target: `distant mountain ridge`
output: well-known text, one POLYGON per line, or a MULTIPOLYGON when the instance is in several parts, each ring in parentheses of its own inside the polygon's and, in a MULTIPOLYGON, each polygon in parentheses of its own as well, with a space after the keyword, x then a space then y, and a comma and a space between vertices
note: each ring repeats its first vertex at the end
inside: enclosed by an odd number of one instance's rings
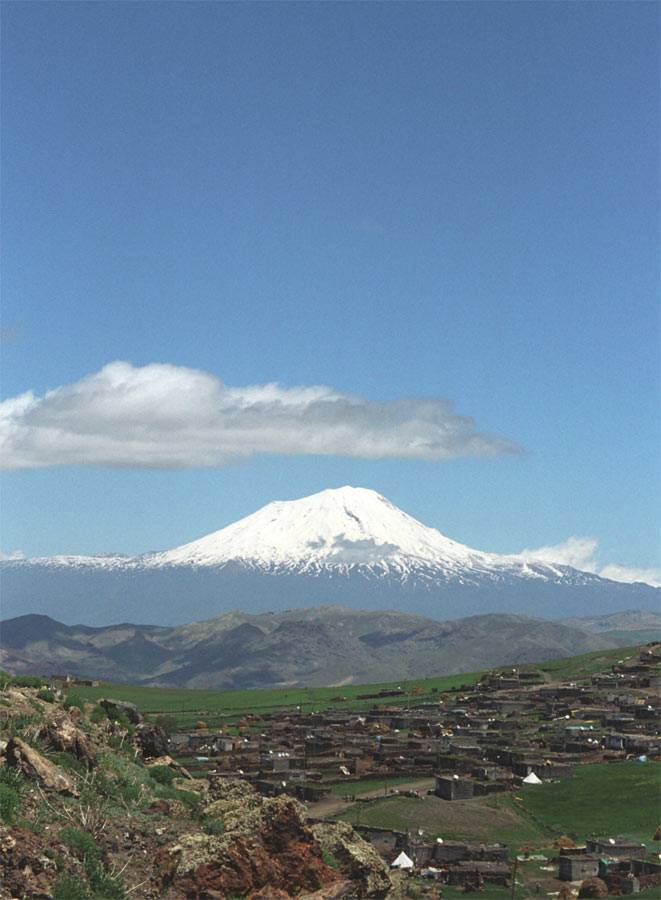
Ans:
POLYGON ((170 628, 126 623, 100 628, 63 624, 46 616, 28 615, 0 622, 0 666, 15 674, 69 674, 129 683, 194 688, 257 688, 287 685, 312 686, 370 683, 470 671, 500 665, 515 665, 621 646, 627 644, 552 621, 509 615, 485 615, 444 622, 393 611, 357 611, 335 606, 253 615, 236 610, 213 619, 170 628))
POLYGON ((28 611, 96 624, 123 619, 175 624, 194 618, 207 618, 240 606, 254 613, 298 607, 338 604, 358 609, 400 608, 436 619, 499 612, 546 616, 617 612, 626 608, 658 609, 660 591, 646 584, 622 584, 567 566, 534 562, 519 556, 493 554, 469 548, 418 522, 375 491, 347 486, 293 501, 277 501, 213 534, 170 550, 131 557, 104 554, 92 557, 63 556, 1 562, 3 615, 12 617, 28 611))

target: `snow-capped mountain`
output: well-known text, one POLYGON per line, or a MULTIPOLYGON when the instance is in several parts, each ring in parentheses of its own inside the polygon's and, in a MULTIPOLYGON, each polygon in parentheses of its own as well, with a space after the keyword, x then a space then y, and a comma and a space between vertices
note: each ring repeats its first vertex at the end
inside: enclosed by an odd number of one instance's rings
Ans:
POLYGON ((415 520, 373 490, 345 486, 293 501, 276 501, 221 530, 171 550, 132 557, 109 555, 90 557, 62 556, 3 562, 3 618, 30 612, 44 613, 71 621, 118 622, 118 616, 169 625, 213 615, 241 606, 252 612, 339 603, 355 608, 377 609, 391 607, 443 619, 487 612, 514 612, 551 617, 619 611, 625 608, 657 608, 659 592, 649 586, 620 584, 567 566, 533 563, 520 557, 485 553, 460 544, 415 520))

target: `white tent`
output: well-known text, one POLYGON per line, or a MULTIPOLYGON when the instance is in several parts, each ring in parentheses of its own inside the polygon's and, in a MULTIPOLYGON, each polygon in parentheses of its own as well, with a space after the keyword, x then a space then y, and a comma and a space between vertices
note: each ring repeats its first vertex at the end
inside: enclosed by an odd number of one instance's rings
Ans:
POLYGON ((543 782, 538 778, 534 772, 532 772, 523 779, 523 783, 528 784, 540 784, 543 782))
POLYGON ((408 869, 413 867, 413 862, 403 850, 391 864, 393 868, 395 867, 404 869, 408 869))

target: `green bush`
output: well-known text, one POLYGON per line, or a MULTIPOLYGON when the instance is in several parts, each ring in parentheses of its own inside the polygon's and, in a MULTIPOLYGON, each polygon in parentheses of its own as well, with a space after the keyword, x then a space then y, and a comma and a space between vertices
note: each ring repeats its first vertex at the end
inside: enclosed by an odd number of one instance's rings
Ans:
POLYGON ((107 710, 101 705, 97 704, 92 710, 90 714, 90 719, 94 724, 99 724, 103 721, 108 718, 107 710))
POLYGON ((16 676, 12 679, 15 686, 22 687, 39 688, 43 687, 43 683, 42 679, 36 676, 16 676))
POLYGON ((160 726, 168 737, 178 732, 179 727, 177 720, 173 715, 164 714, 156 717, 154 721, 156 725, 160 726))
POLYGON ((67 843, 75 850, 83 855, 84 859, 88 859, 100 860, 101 855, 101 851, 91 834, 80 828, 70 826, 66 826, 61 829, 59 833, 59 838, 67 843))
POLYGON ((202 830, 207 834, 213 836, 221 836, 225 831, 225 825, 221 818, 209 816, 204 819, 202 823, 202 830))
POLYGON ((88 900, 91 896, 90 887, 77 876, 68 873, 64 873, 59 876, 54 883, 53 888, 53 896, 54 900, 88 900))
POLYGON ((64 700, 62 704, 64 709, 68 710, 74 707, 78 708, 82 713, 85 713, 85 702, 83 698, 79 696, 73 695, 67 695, 64 700))
POLYGON ((0 767, 0 782, 14 789, 19 793, 25 785, 25 778, 21 771, 14 767, 6 765, 0 767))
POLYGON ((0 782, 0 820, 6 824, 13 824, 16 812, 20 804, 20 799, 18 791, 7 784, 0 782))
POLYGON ((159 765, 148 768, 148 773, 151 778, 159 784, 164 785, 171 785, 176 776, 175 771, 170 767, 166 765, 159 765))
MULTIPOLYGON (((101 900, 125 900, 126 894, 124 887, 117 876, 106 871, 101 863, 101 851, 94 839, 89 833, 81 829, 73 827, 65 827, 59 831, 59 837, 83 856, 83 864, 91 886, 94 898, 101 900)), ((62 900, 67 896, 63 893, 62 900)), ((79 895, 84 897, 90 895, 79 895)))
POLYGON ((120 880, 117 876, 105 871, 98 860, 85 859, 85 869, 94 892, 94 898, 98 898, 98 900, 125 900, 126 896, 126 892, 120 880))
POLYGON ((0 690, 6 690, 8 686, 12 683, 12 676, 4 670, 0 670, 0 690))
POLYGON ((55 702, 55 694, 51 689, 43 688, 37 692, 37 698, 43 701, 51 703, 55 702))
POLYGON ((86 774, 86 770, 83 764, 69 753, 65 751, 61 752, 53 753, 48 754, 48 758, 66 771, 83 776, 86 774))
POLYGON ((339 864, 336 858, 331 851, 327 850, 323 850, 322 855, 322 862, 327 866, 339 872, 340 868, 339 864))

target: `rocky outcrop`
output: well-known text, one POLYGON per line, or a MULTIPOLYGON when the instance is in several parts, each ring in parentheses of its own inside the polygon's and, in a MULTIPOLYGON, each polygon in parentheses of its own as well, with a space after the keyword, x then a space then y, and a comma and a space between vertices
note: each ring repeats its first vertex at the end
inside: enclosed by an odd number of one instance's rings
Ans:
POLYGON ((60 752, 67 752, 80 761, 88 771, 95 769, 98 765, 98 760, 88 738, 81 730, 76 727, 69 716, 64 715, 48 722, 40 731, 38 735, 48 749, 60 752))
POLYGON ((312 825, 312 832, 324 850, 332 855, 339 865, 340 872, 354 883, 354 892, 351 897, 382 898, 395 898, 399 892, 398 885, 391 877, 385 864, 372 845, 363 840, 351 826, 345 823, 320 823, 312 825))
POLYGON ((338 874, 323 862, 321 846, 304 822, 304 809, 288 796, 266 799, 257 794, 245 783, 238 783, 215 789, 216 797, 207 809, 207 814, 223 820, 226 832, 220 836, 189 834, 162 848, 155 861, 155 884, 164 890, 171 885, 181 897, 257 897, 272 900, 313 893, 323 886, 337 882, 338 874))
POLYGON ((6 764, 15 767, 29 778, 37 781, 46 790, 73 796, 78 796, 73 780, 58 766, 46 759, 36 750, 17 737, 13 737, 8 743, 5 753, 6 764))
MULTIPOLYGON (((181 764, 168 755, 149 759, 146 763, 147 767, 150 768, 156 766, 166 766, 172 768, 182 779, 194 780, 193 777, 187 769, 181 764)), ((202 783, 200 785, 200 789, 203 790, 202 783)))
POLYGON ((154 723, 143 722, 137 725, 133 741, 134 745, 145 759, 164 757, 168 754, 168 740, 164 731, 159 725, 154 723))
POLYGON ((142 721, 142 717, 138 711, 136 705, 127 701, 106 698, 99 700, 99 704, 111 715, 117 713, 125 716, 132 724, 137 725, 142 721))

